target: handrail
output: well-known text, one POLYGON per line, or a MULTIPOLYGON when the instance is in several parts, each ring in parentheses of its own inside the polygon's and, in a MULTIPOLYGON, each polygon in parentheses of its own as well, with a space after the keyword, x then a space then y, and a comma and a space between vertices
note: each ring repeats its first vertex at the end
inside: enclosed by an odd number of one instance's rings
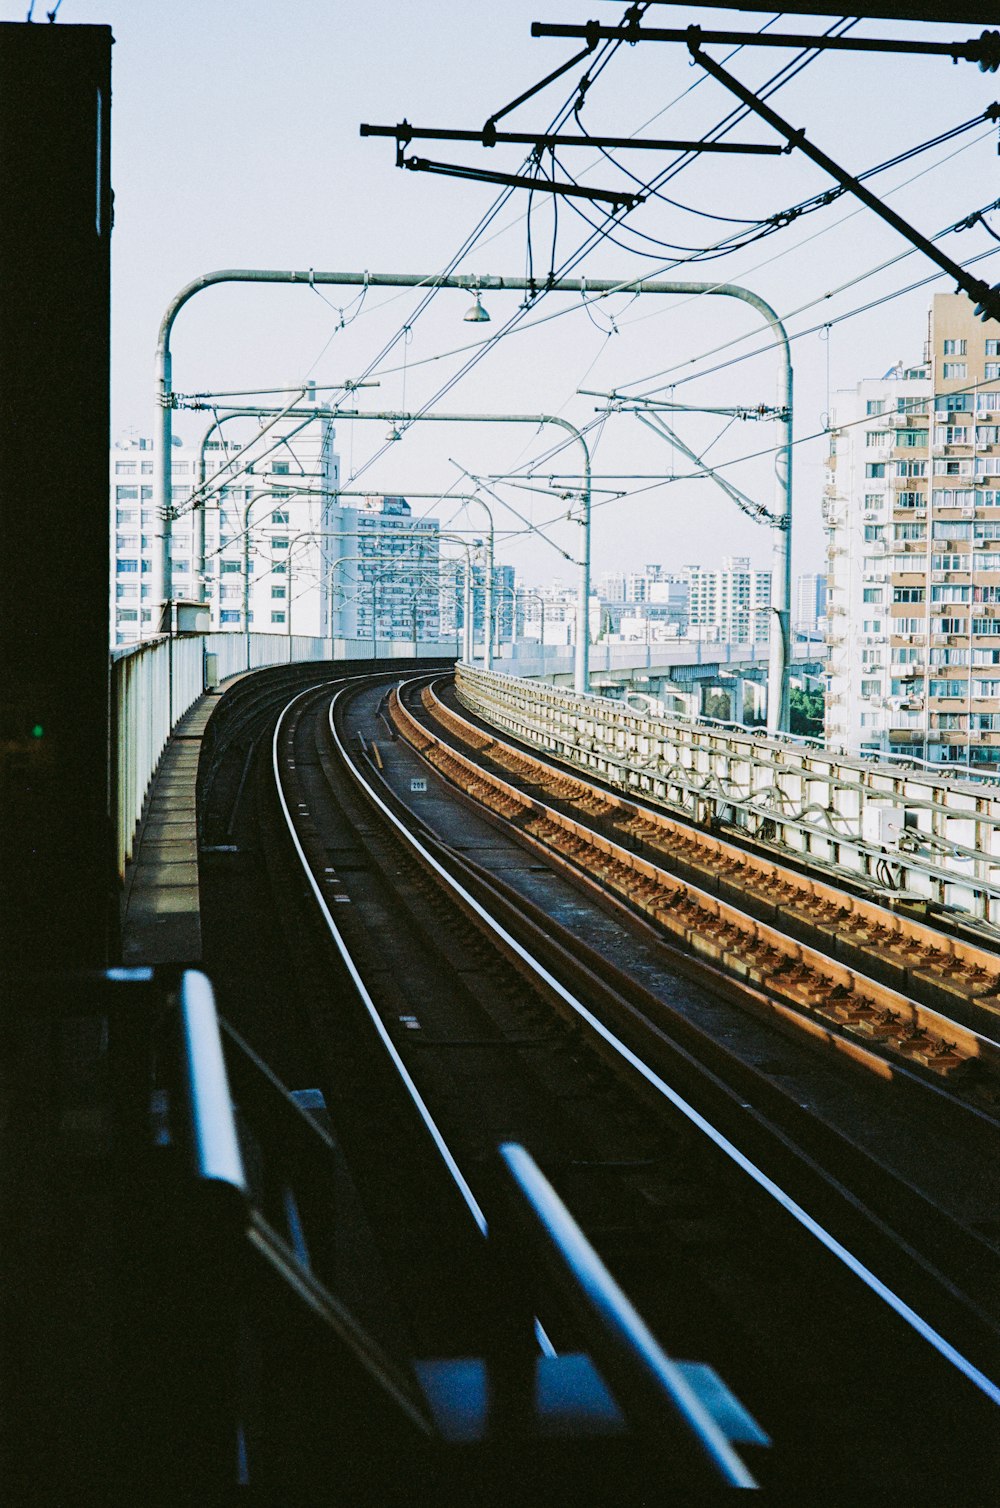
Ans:
POLYGON ((500 1161, 516 1197, 510 1200, 506 1216, 516 1225, 518 1238, 524 1245, 524 1273, 541 1273, 559 1288, 559 1295, 580 1326, 586 1345, 624 1412, 635 1414, 636 1423, 660 1431, 666 1415, 677 1417, 714 1476, 729 1486, 753 1488, 756 1482, 680 1369, 665 1353, 525 1148, 508 1142, 499 1148, 500 1161))
POLYGON ((178 992, 182 1082, 195 1174, 200 1179, 229 1185, 245 1198, 248 1191, 211 984, 203 973, 187 969, 182 976, 178 992))

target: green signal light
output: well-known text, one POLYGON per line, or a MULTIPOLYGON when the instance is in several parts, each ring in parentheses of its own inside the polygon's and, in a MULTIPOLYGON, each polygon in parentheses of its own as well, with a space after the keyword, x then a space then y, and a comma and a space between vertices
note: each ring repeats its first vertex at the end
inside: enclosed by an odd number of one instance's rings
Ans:
POLYGON ((31 730, 31 736, 35 739, 41 739, 44 735, 44 727, 40 724, 36 723, 31 730))

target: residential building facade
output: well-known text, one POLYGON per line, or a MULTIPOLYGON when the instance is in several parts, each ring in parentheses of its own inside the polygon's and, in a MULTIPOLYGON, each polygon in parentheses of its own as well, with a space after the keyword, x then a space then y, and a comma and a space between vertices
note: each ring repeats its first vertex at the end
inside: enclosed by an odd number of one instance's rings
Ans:
POLYGON ((1000 762, 1000 323, 979 321, 965 295, 941 294, 933 299, 924 360, 836 396, 824 511, 828 535, 828 647, 826 733, 831 745, 849 752, 892 750, 937 762, 988 765, 1000 762))
POLYGON ((747 556, 724 557, 721 569, 705 569, 698 565, 687 566, 685 572, 689 585, 689 630, 714 641, 736 645, 768 645, 770 627, 771 571, 753 569, 747 556))
MULTIPOLYGON (((196 446, 175 438, 172 462, 173 517, 168 591, 171 604, 202 603, 211 629, 239 629, 319 635, 327 632, 330 565, 333 559, 339 473, 332 420, 322 416, 306 424, 287 422, 237 443, 216 422, 196 446), (204 494, 203 508, 192 506, 204 494)), ((111 452, 111 642, 119 648, 163 631, 166 626, 162 604, 153 593, 163 542, 161 515, 154 501, 154 441, 131 432, 118 440, 111 452)))
POLYGON ((816 634, 821 620, 825 618, 826 608, 826 575, 819 573, 804 573, 797 576, 794 610, 792 621, 793 633, 809 635, 816 634))
POLYGON ((427 517, 416 518, 404 497, 373 495, 357 500, 357 506, 335 508, 333 518, 337 550, 330 567, 332 636, 365 640, 408 640, 416 643, 440 639, 442 595, 448 589, 441 572, 439 520, 427 517))

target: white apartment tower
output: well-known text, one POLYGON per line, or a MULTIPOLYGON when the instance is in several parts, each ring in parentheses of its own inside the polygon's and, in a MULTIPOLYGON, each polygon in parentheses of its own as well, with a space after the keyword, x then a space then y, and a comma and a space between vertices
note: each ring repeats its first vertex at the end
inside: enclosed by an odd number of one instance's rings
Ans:
POLYGON ((824 574, 810 573, 799 574, 796 580, 795 609, 792 621, 792 630, 796 633, 813 634, 817 632, 819 621, 826 616, 826 578, 824 574))
POLYGON ((736 645, 767 645, 769 636, 771 591, 771 571, 751 569, 749 558, 744 556, 724 557, 721 570, 706 570, 697 564, 687 567, 685 572, 689 585, 689 625, 692 630, 709 631, 714 641, 736 645))
POLYGON ((831 746, 850 752, 894 750, 939 762, 992 764, 1000 760, 1000 323, 979 323, 966 296, 945 294, 934 297, 925 360, 836 395, 824 512, 828 535, 828 644, 826 733, 831 746))
MULTIPOLYGON (((173 508, 169 594, 173 603, 202 603, 209 609, 211 629, 245 629, 316 636, 328 633, 329 572, 333 559, 339 473, 332 419, 322 415, 305 423, 289 420, 257 435, 243 421, 240 441, 225 431, 226 419, 211 426, 194 447, 175 440, 172 467, 173 508)), ((152 599, 156 559, 162 544, 162 525, 153 501, 154 441, 132 434, 119 439, 110 455, 111 506, 112 640, 118 647, 161 632, 161 605, 152 599)))

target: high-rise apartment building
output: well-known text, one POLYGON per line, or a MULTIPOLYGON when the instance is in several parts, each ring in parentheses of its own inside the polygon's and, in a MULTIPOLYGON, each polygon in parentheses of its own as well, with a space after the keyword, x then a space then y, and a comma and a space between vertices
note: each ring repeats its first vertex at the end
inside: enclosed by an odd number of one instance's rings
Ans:
POLYGON ((813 634, 817 633, 820 620, 825 617, 826 607, 826 575, 817 573, 804 573, 797 576, 794 611, 792 619, 792 633, 813 634))
POLYGON ((722 569, 707 570, 698 565, 688 566, 685 571, 689 584, 689 625, 692 630, 709 633, 718 642, 740 645, 768 643, 770 625, 771 571, 751 569, 748 556, 724 557, 722 569))
POLYGON ((372 495, 359 500, 357 506, 335 508, 333 518, 337 546, 330 567, 331 611, 334 637, 423 641, 438 640, 441 634, 441 604, 443 592, 455 590, 441 574, 439 524, 436 518, 414 518, 409 504, 404 497, 372 495))
POLYGON ((966 296, 945 294, 934 297, 924 360, 836 396, 824 513, 828 532, 828 673, 826 727, 829 743, 848 752, 894 750, 936 761, 989 764, 1000 761, 1000 323, 979 323, 966 296))
MULTIPOLYGON (((304 426, 298 420, 273 427, 261 441, 232 442, 220 429, 211 429, 196 447, 174 440, 172 487, 175 515, 171 531, 170 599, 174 603, 203 603, 212 629, 254 628, 265 632, 328 633, 328 597, 338 510, 336 503, 339 468, 331 419, 320 417, 304 426), (207 483, 203 535, 193 503, 207 483)), ((152 598, 156 564, 163 531, 153 497, 155 452, 153 440, 131 434, 120 438, 110 454, 112 611, 112 642, 122 647, 161 630, 160 604, 152 598)))

